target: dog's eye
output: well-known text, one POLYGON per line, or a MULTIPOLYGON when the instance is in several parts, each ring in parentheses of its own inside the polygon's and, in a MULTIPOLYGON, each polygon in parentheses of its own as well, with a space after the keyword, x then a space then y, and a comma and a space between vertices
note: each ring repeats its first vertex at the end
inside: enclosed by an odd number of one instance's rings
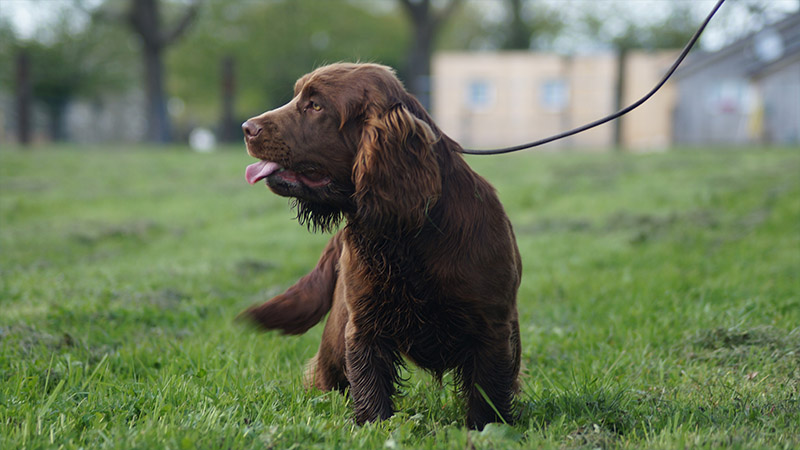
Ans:
POLYGON ((322 110, 322 106, 317 103, 313 101, 310 101, 308 105, 310 108, 317 112, 322 110))

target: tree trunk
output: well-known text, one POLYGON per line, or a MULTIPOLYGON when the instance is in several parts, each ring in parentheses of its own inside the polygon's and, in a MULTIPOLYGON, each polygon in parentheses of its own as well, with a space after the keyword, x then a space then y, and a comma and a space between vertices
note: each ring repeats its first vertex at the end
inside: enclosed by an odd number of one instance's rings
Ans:
POLYGON ((20 50, 16 59, 16 99, 17 121, 17 133, 18 141, 21 145, 26 146, 30 144, 31 136, 31 125, 30 116, 32 91, 30 79, 30 60, 26 50, 20 50))
MULTIPOLYGON (((624 97, 626 86, 626 71, 628 50, 624 47, 619 47, 617 58, 617 76, 615 90, 615 99, 614 112, 618 111, 624 108, 624 97)), ((623 118, 619 118, 613 121, 613 144, 616 151, 622 151, 625 147, 623 132, 623 118)))
POLYGON ((163 81, 164 76, 163 65, 161 55, 161 48, 155 47, 144 46, 143 51, 143 60, 145 72, 145 84, 147 103, 148 131, 148 138, 151 142, 164 143, 169 142, 171 138, 171 129, 170 120, 167 110, 163 81))
POLYGON ((436 12, 431 5, 431 0, 401 0, 401 4, 410 18, 412 25, 412 42, 408 57, 406 69, 408 89, 422 104, 426 109, 430 107, 430 88, 431 58, 437 33, 441 27, 442 23, 449 17, 462 2, 462 0, 450 0, 436 12))
POLYGON ((530 31, 522 16, 522 0, 510 0, 511 18, 507 35, 503 47, 504 49, 513 50, 526 50, 530 48, 530 31))
POLYGON ((197 11, 197 4, 193 3, 188 7, 180 20, 169 30, 164 30, 161 24, 158 0, 130 0, 131 8, 128 15, 128 19, 133 29, 141 40, 144 71, 144 82, 147 100, 148 139, 153 142, 165 143, 171 140, 171 128, 164 88, 164 72, 162 58, 164 50, 182 35, 195 18, 197 11))
POLYGON ((241 137, 241 132, 236 125, 234 116, 235 90, 235 71, 234 60, 231 56, 227 56, 222 59, 221 68, 221 92, 222 96, 221 100, 222 108, 222 112, 220 120, 219 131, 220 140, 224 142, 233 142, 241 137))
POLYGON ((420 16, 412 17, 414 24, 414 34, 412 38, 412 45, 409 53, 406 70, 408 78, 409 88, 410 92, 419 100, 426 109, 430 107, 430 85, 431 59, 434 33, 433 26, 430 16, 420 16))

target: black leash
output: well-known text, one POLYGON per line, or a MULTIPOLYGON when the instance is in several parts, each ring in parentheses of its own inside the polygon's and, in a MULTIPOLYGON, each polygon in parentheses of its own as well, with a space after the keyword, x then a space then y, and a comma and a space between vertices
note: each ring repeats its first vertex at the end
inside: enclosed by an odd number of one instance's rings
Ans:
POLYGON ((579 127, 543 139, 528 143, 515 146, 496 149, 481 150, 467 149, 462 149, 460 153, 476 155, 494 155, 514 152, 535 147, 564 138, 574 135, 598 126, 620 117, 633 110, 645 102, 657 92, 668 80, 685 58, 717 11, 726 0, 719 0, 710 13, 683 49, 681 53, 662 79, 654 88, 639 100, 627 107, 615 113, 579 127))

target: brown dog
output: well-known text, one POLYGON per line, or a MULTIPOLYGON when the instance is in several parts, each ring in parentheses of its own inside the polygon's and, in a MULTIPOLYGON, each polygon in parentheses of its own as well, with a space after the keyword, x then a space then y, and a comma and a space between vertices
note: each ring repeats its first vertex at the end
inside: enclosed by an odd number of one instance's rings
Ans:
POLYGON ((469 168, 459 153, 460 146, 441 132, 416 99, 409 95, 389 68, 372 64, 335 64, 317 69, 296 81, 293 99, 286 105, 248 120, 242 125, 249 154, 261 161, 246 168, 246 180, 253 184, 263 179, 275 194, 293 198, 300 222, 314 229, 333 230, 343 218, 347 225, 330 240, 314 270, 280 295, 243 313, 262 327, 299 335, 314 325, 330 310, 319 351, 307 366, 307 383, 323 390, 351 388, 357 424, 390 417, 393 413, 392 397, 404 356, 438 377, 451 368, 467 402, 467 425, 479 428, 492 421, 512 421, 520 360, 520 343, 516 303, 522 265, 512 228, 492 186, 469 168))

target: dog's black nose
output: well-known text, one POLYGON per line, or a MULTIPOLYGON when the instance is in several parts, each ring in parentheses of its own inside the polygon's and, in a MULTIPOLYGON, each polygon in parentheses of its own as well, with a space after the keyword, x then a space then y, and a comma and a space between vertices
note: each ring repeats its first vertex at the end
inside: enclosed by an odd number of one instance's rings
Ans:
POLYGON ((253 138, 259 135, 262 130, 263 129, 250 120, 249 120, 242 123, 242 129, 244 134, 246 138, 253 138))

